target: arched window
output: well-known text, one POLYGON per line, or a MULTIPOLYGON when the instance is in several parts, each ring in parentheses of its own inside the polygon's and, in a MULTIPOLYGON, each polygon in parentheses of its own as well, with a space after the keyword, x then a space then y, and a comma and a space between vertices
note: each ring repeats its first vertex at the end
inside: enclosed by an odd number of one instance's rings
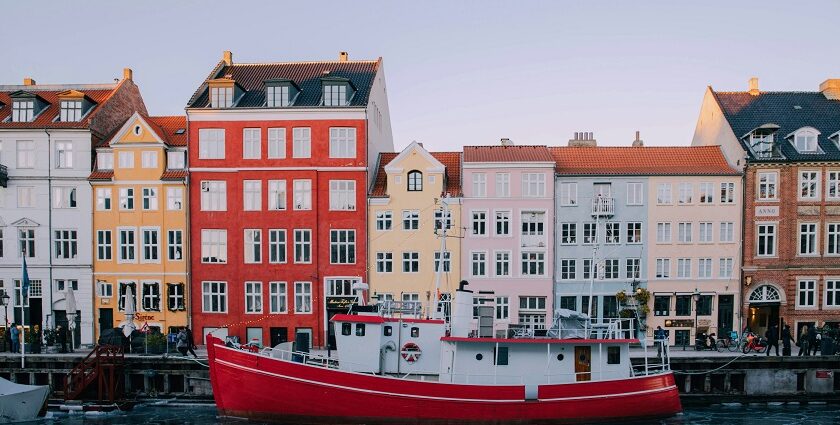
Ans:
POLYGON ((817 152, 818 150, 817 144, 818 132, 808 129, 804 129, 797 132, 794 137, 794 141, 795 147, 797 151, 802 153, 811 152, 817 152))
POLYGON ((408 191, 423 191, 423 176, 421 172, 416 170, 408 172, 408 191))
POLYGON ((779 293, 777 289, 772 286, 768 285, 762 285, 754 290, 749 297, 749 301, 754 302, 778 302, 781 298, 779 293))

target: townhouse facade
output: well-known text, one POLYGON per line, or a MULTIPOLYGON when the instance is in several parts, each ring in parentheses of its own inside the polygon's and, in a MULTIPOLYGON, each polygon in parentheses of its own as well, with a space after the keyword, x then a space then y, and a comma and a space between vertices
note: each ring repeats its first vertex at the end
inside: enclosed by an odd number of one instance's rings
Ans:
MULTIPOLYGON (((427 152, 420 143, 413 142, 399 153, 380 153, 377 173, 368 198, 368 269, 371 299, 377 301, 389 300, 421 304, 424 316, 431 316, 436 297, 446 303, 457 288, 461 277, 461 240, 463 228, 461 221, 461 152, 427 152), (445 238, 445 249, 441 250, 441 238, 445 238), (448 212, 444 221, 444 209, 448 212), (442 266, 441 275, 436 276, 442 266)), ((449 313, 445 305, 440 307, 443 313, 449 313)))
POLYGON ((190 239, 196 244, 191 254, 192 322, 197 342, 210 332, 221 337, 228 335, 273 346, 304 334, 315 347, 329 344, 329 316, 347 308, 329 300, 354 295, 367 279, 367 190, 374 174, 368 171, 382 151, 394 151, 382 60, 351 61, 343 52, 336 61, 236 64, 227 51, 188 103, 190 195, 190 239))
POLYGON ((115 328, 126 320, 126 302, 131 303, 136 315, 132 319, 138 328, 147 328, 169 334, 188 324, 187 314, 189 277, 188 273, 189 245, 187 222, 186 119, 182 116, 152 117, 136 112, 115 132, 96 146, 95 170, 89 175, 92 191, 94 258, 93 265, 95 338, 105 330, 115 328))
MULTIPOLYGON (((464 195, 461 209, 464 237, 461 243, 462 257, 462 276, 479 296, 475 297, 476 306, 493 304, 495 313, 494 333, 505 333, 518 327, 541 331, 551 327, 554 307, 552 275, 554 260, 553 250, 554 216, 554 160, 547 146, 516 146, 504 138, 500 146, 464 146, 462 182, 464 195)), ((473 316, 479 316, 477 307, 473 316)))
POLYGON ((11 296, 7 320, 22 323, 20 305, 25 304, 25 322, 28 328, 37 326, 41 329, 69 325, 66 299, 67 290, 74 290, 77 306, 75 329, 74 342, 78 344, 94 344, 93 325, 93 296, 91 235, 92 195, 87 179, 91 171, 92 145, 116 130, 135 110, 146 112, 138 87, 132 81, 132 71, 126 68, 120 81, 108 84, 38 84, 30 78, 25 79, 23 85, 0 85, 0 198, 0 288, 11 296), (22 256, 25 256, 31 285, 27 294, 21 294, 22 256))
POLYGON ((760 333, 771 324, 789 324, 798 335, 803 326, 840 325, 840 233, 840 80, 830 79, 820 84, 818 91, 787 92, 760 91, 757 78, 752 78, 747 91, 723 92, 707 87, 692 143, 696 145, 719 145, 732 166, 744 171, 743 288, 742 308, 745 327, 760 333))

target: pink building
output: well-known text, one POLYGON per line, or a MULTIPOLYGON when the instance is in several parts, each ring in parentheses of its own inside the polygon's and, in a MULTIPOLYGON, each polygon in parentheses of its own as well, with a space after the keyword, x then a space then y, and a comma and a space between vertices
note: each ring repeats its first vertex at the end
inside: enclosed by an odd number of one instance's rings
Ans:
MULTIPOLYGON (((519 326, 541 331, 550 327, 553 309, 553 282, 554 160, 547 146, 513 146, 504 138, 501 146, 464 146, 462 179, 464 192, 461 221, 465 227, 462 245, 462 278, 470 282, 468 289, 475 291, 475 305, 491 305, 495 306, 494 329, 497 334, 519 326)), ((474 308, 474 317, 479 315, 479 308, 474 308)))

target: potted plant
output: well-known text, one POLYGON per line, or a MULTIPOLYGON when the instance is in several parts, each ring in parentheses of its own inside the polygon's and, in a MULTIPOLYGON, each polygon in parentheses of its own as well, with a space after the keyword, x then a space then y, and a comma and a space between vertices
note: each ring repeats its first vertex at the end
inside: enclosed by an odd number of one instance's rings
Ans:
POLYGON ((45 328, 43 334, 44 332, 44 339, 46 346, 46 353, 53 354, 58 352, 60 348, 56 345, 57 343, 57 330, 53 328, 45 328))

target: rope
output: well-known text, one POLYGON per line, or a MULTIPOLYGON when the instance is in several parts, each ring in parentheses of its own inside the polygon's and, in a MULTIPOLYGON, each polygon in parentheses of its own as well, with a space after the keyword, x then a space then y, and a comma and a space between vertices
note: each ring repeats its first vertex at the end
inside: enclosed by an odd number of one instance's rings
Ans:
POLYGON ((693 372, 671 371, 675 374, 688 375, 695 375, 708 374, 719 370, 724 368, 730 364, 748 355, 749 354, 741 354, 728 362, 716 368, 706 371, 693 372))

